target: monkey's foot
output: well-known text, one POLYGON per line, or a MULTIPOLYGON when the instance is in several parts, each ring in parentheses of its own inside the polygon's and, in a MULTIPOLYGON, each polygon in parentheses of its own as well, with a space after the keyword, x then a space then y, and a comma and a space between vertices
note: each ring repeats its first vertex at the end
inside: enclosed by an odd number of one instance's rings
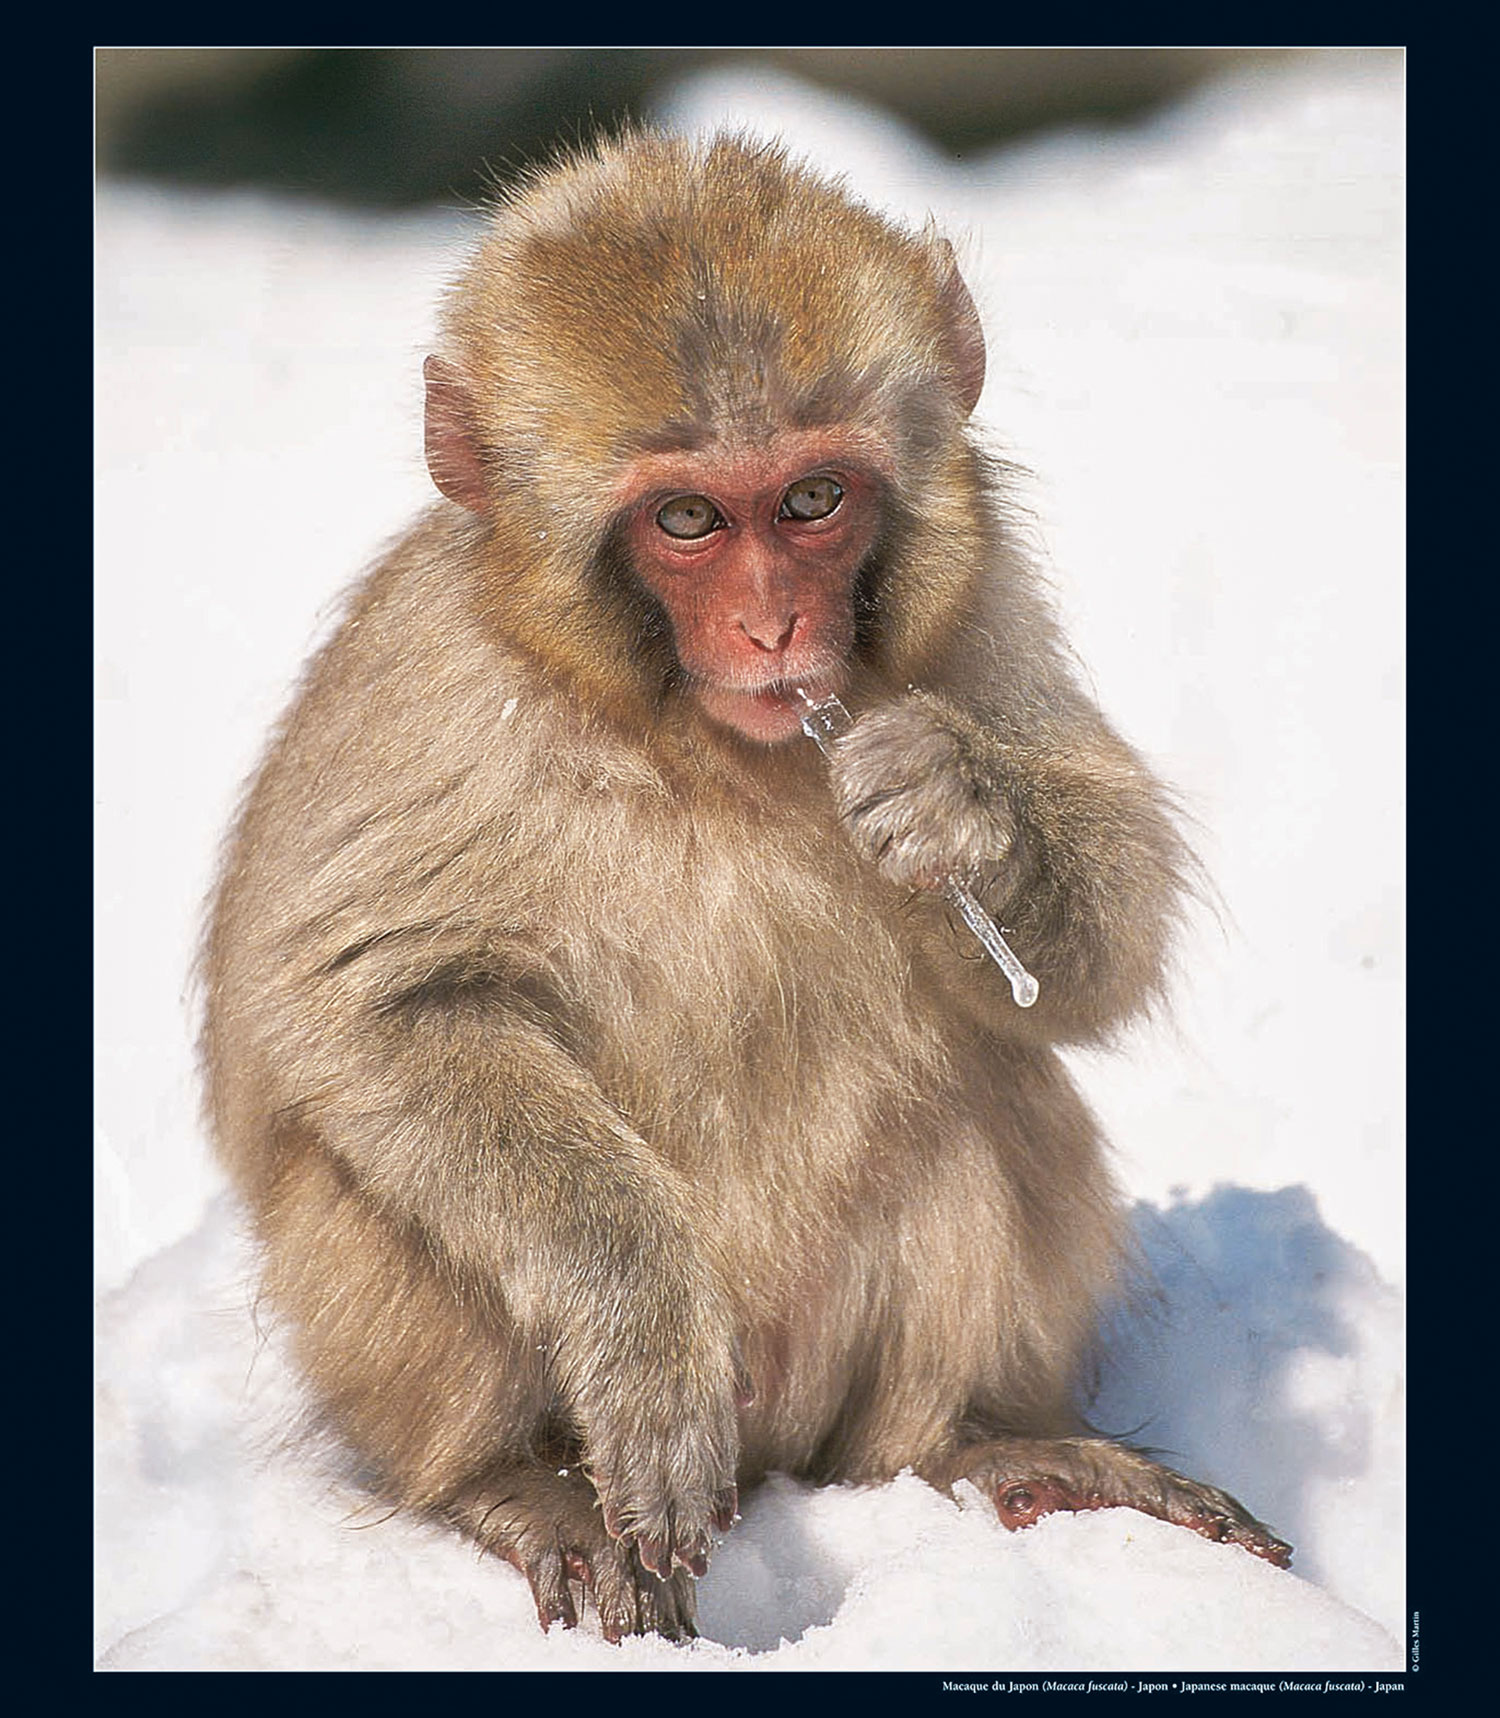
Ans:
POLYGON ((992 1499, 1002 1524, 1012 1530, 1023 1528, 1052 1512, 1127 1507, 1193 1530, 1215 1541, 1237 1544, 1279 1567, 1289 1567, 1293 1550, 1226 1492, 1187 1478, 1132 1449, 1105 1439, 1079 1438, 993 1440, 958 1451, 933 1478, 947 1490, 959 1479, 969 1479, 992 1499))
POLYGON ((449 1505, 443 1513, 485 1549, 508 1560, 527 1577, 544 1632, 555 1623, 574 1629, 591 1595, 606 1639, 616 1643, 628 1635, 656 1634, 675 1641, 696 1637, 694 1579, 680 1568, 663 1580, 646 1568, 633 1545, 618 1543, 607 1534, 593 1488, 577 1468, 564 1471, 522 1467, 492 1472, 449 1505))

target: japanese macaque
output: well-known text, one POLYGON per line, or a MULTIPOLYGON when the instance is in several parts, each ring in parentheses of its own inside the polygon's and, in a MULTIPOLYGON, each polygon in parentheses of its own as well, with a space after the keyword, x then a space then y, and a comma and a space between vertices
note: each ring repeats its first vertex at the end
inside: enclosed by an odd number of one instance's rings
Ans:
POLYGON ((286 1322, 313 1398, 392 1501, 450 1522, 525 1572, 542 1622, 574 1625, 589 1594, 606 1635, 693 1633, 695 1585, 744 1488, 773 1470, 823 1481, 881 1481, 909 1467, 941 1488, 972 1480, 1013 1527, 1053 1510, 1130 1505, 1284 1564, 1290 1549, 1228 1496, 1084 1429, 1075 1380, 1127 1248, 1097 1129, 1055 1049, 1102 1040, 1158 996, 1187 860, 1158 783, 1081 690, 968 422, 984 379, 985 341, 948 244, 892 225, 772 147, 729 136, 698 144, 646 132, 554 165, 499 208, 450 299, 427 375, 426 459, 441 496, 356 593, 279 731, 231 835, 205 948, 205 1057, 213 1129, 263 1249, 265 1298, 286 1322), (976 892, 1041 986, 1023 1010, 940 892, 955 877, 976 892), (857 718, 826 760, 800 729, 801 701, 838 695, 857 718))

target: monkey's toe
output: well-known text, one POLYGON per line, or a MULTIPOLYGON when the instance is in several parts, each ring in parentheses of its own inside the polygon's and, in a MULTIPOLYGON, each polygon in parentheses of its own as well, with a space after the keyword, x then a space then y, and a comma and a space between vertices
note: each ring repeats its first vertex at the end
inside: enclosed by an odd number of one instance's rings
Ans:
POLYGON ((577 1628, 581 1611, 573 1593, 591 1596, 598 1613, 601 1632, 614 1645, 627 1636, 655 1634, 674 1641, 696 1638, 696 1609, 692 1577, 680 1570, 665 1581, 644 1567, 634 1548, 603 1542, 589 1550, 552 1548, 524 1555, 514 1551, 506 1556, 528 1580, 540 1624, 546 1633, 558 1622, 566 1629, 577 1628))
POLYGON ((626 1636, 655 1634, 674 1641, 696 1638, 696 1604, 692 1577, 680 1569, 664 1580, 645 1568, 634 1549, 612 1544, 594 1559, 589 1584, 599 1611, 601 1628, 607 1640, 617 1643, 626 1636))
POLYGON ((1279 1568, 1289 1568, 1294 1548, 1274 1534, 1270 1528, 1250 1514, 1235 1498, 1218 1489, 1189 1480, 1164 1468, 1162 1508, 1145 1511, 1188 1528, 1215 1542, 1238 1545, 1279 1568))
POLYGON ((1274 1534, 1266 1525, 1242 1511, 1233 1516, 1222 1513, 1205 1513, 1200 1519, 1184 1523, 1203 1535, 1218 1542, 1238 1545, 1275 1566, 1284 1569, 1290 1567, 1294 1548, 1274 1534))

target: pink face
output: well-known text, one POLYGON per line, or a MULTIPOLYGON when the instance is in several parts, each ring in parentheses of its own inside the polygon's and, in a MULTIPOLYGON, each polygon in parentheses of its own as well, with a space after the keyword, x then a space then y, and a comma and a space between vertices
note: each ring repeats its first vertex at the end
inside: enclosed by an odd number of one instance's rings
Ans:
POLYGON ((870 460, 856 445, 811 433, 781 436, 771 447, 742 451, 648 455, 633 466, 621 490, 636 573, 671 616, 677 654, 700 706, 711 718, 753 740, 773 744, 800 731, 798 687, 817 698, 840 690, 854 636, 853 594, 856 576, 878 533, 880 480, 870 460))

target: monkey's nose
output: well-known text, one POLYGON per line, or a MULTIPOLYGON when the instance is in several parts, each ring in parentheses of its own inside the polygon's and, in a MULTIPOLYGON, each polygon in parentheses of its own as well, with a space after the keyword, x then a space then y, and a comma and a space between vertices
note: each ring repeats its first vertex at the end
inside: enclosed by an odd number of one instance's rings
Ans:
POLYGON ((763 651, 774 654, 782 652, 789 646, 800 617, 794 614, 785 620, 768 618, 751 621, 742 618, 740 622, 741 629, 754 645, 763 651))

